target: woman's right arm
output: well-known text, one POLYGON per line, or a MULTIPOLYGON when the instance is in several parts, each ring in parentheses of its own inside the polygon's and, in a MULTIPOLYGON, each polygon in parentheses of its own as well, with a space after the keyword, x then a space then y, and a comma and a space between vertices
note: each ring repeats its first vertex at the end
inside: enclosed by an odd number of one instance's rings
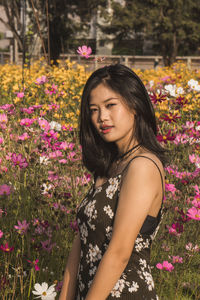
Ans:
POLYGON ((70 253, 68 257, 67 263, 64 276, 62 289, 60 295, 59 300, 74 300, 75 294, 76 283, 77 279, 77 275, 80 259, 80 251, 81 247, 80 242, 80 237, 79 232, 74 239, 70 253))

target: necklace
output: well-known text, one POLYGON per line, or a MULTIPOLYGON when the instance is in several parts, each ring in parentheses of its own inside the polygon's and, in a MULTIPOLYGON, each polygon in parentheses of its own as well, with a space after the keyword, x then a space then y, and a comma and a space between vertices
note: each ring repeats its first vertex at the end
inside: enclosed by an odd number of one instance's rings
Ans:
POLYGON ((119 164, 120 161, 123 160, 130 152, 130 154, 133 153, 140 148, 141 144, 138 144, 134 146, 126 152, 119 156, 117 159, 116 163, 119 164))

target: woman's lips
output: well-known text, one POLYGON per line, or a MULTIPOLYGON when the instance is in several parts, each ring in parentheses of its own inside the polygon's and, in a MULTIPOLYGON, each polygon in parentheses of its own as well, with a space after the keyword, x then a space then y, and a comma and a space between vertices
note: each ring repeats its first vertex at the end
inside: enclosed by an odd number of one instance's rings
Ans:
POLYGON ((104 134, 109 133, 113 127, 114 126, 109 126, 101 128, 101 132, 104 134))

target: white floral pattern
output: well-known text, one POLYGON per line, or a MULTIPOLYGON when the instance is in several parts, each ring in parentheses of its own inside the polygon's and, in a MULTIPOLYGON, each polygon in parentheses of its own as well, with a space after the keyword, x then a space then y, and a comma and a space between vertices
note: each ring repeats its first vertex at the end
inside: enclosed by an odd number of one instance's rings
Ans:
POLYGON ((118 188, 119 184, 119 182, 117 178, 111 178, 108 180, 109 184, 108 188, 106 190, 106 196, 111 199, 112 199, 118 188))
MULTIPOLYGON (((77 219, 81 240, 81 256, 77 280, 78 278, 78 281, 75 300, 84 300, 91 285, 98 268, 98 266, 103 256, 109 245, 109 241, 112 239, 113 226, 116 209, 116 205, 119 196, 121 179, 121 174, 109 179, 101 186, 97 188, 93 187, 78 207, 77 219)), ((155 292, 153 279, 151 273, 151 269, 149 263, 149 251, 152 241, 160 226, 157 226, 153 233, 150 235, 139 233, 135 241, 134 248, 130 259, 124 271, 110 293, 107 300, 124 299, 130 299, 130 294, 133 299, 158 300, 158 297, 155 292)))
POLYGON ((107 205, 106 207, 105 205, 103 209, 107 215, 112 219, 114 215, 114 214, 110 206, 111 205, 107 205))

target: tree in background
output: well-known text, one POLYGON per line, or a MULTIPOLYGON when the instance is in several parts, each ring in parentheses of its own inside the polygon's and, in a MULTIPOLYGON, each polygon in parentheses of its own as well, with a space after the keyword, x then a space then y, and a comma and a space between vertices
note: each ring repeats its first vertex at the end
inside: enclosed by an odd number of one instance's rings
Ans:
MULTIPOLYGON (((126 40, 130 42, 132 40, 137 41, 137 37, 139 36, 144 40, 149 40, 153 41, 155 54, 163 55, 164 64, 169 65, 173 63, 178 54, 187 55, 193 52, 198 48, 200 41, 200 0, 145 0, 141 1, 133 0, 126 0, 120 1, 112 0, 112 7, 114 12, 109 27, 103 26, 100 28, 106 33, 113 34, 113 40, 119 45, 126 40)), ((103 13, 105 17, 110 18, 104 9, 103 13)), ((126 46, 130 49, 130 44, 126 46)), ((134 46, 137 50, 137 45, 134 46)))
POLYGON ((23 46, 23 42, 21 32, 22 25, 20 11, 20 0, 0 0, 0 5, 2 5, 4 9, 7 19, 7 21, 6 21, 0 17, 0 21, 12 32, 15 39, 17 40, 20 50, 22 50, 23 46))
POLYGON ((86 42, 90 26, 90 21, 92 17, 96 12, 99 5, 106 5, 106 0, 49 0, 0 0, 0 3, 3 7, 7 17, 8 22, 0 18, 0 19, 13 34, 15 39, 17 40, 21 52, 26 45, 26 50, 28 49, 27 40, 31 46, 34 44, 34 36, 39 35, 43 46, 43 52, 49 53, 50 59, 55 65, 59 57, 61 52, 70 51, 70 47, 73 43, 72 42, 77 39, 77 35, 82 35, 86 42), (26 41, 25 45, 23 44, 22 27, 22 12, 24 5, 26 2, 26 27, 32 30, 26 30, 26 41), (27 32, 31 32, 32 39, 27 38, 27 32))

